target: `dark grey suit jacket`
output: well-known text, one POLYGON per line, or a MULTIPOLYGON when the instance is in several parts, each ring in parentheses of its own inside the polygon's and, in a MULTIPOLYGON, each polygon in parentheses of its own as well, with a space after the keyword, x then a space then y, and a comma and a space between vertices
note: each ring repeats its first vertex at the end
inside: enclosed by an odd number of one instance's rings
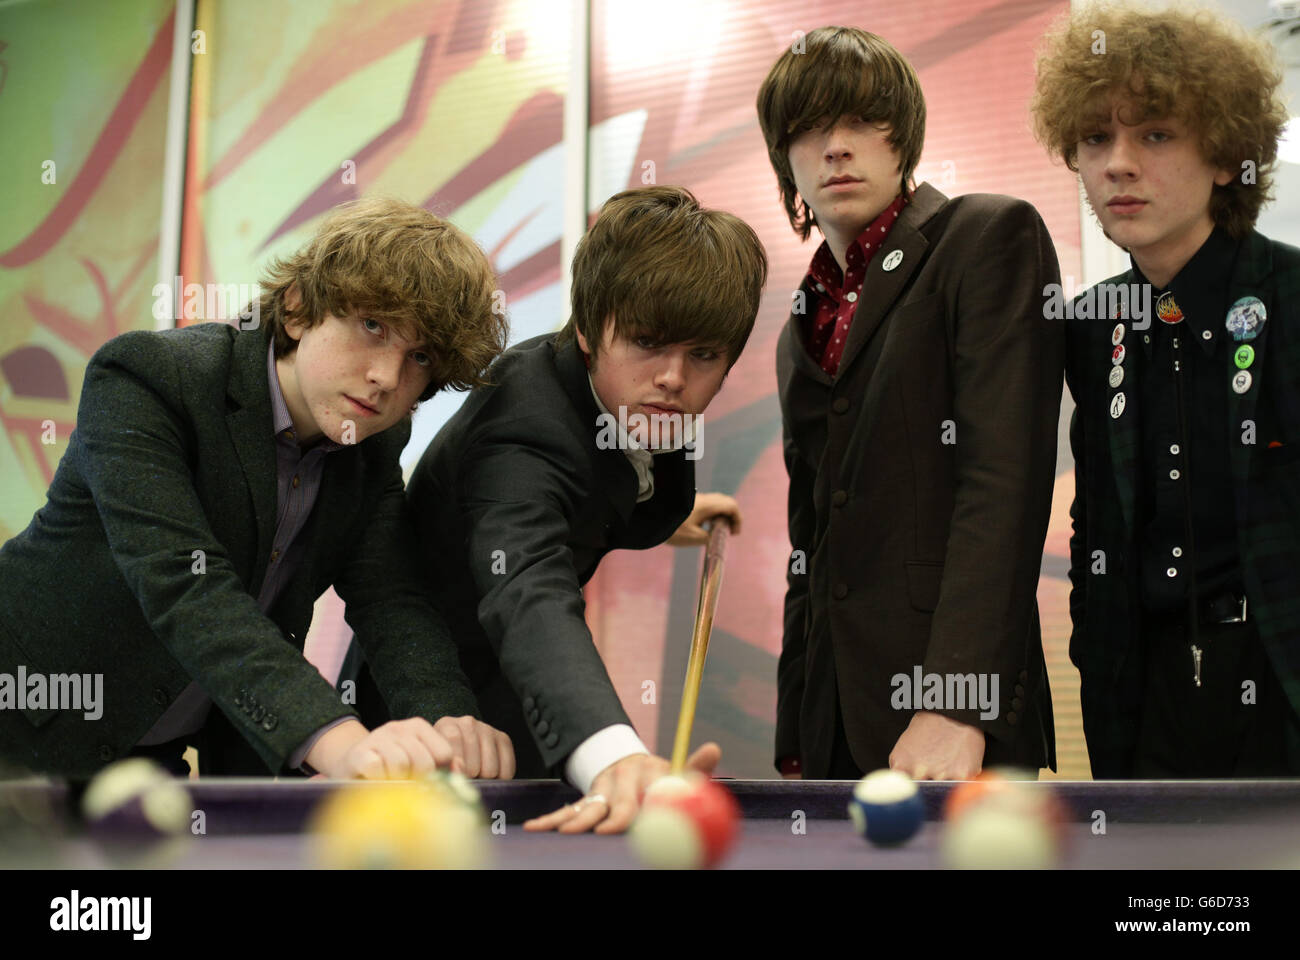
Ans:
POLYGON ((585 623, 582 589, 607 551, 619 548, 644 549, 664 542, 691 512, 694 496, 694 468, 681 451, 654 456, 655 495, 638 505, 636 475, 623 451, 597 447, 597 413, 581 351, 572 343, 557 349, 550 335, 527 340, 506 352, 491 369, 492 386, 475 390, 432 442, 410 478, 408 497, 431 581, 457 642, 485 721, 512 735, 520 776, 550 775, 585 738, 609 725, 629 722, 585 623))
POLYGON ((276 457, 267 369, 269 329, 242 332, 221 323, 209 323, 175 331, 127 333, 101 347, 87 368, 76 428, 43 505, 28 528, 0 548, 0 672, 103 673, 103 716, 93 721, 74 711, 0 711, 0 753, 34 770, 84 776, 129 751, 194 679, 248 745, 247 764, 225 773, 282 772, 291 753, 323 724, 354 712, 301 654, 315 599, 333 584, 398 716, 438 717, 477 711, 445 626, 416 574, 398 457, 409 434, 409 421, 326 458, 319 497, 302 536, 306 547, 302 564, 267 618, 255 602, 269 559, 276 518, 276 457))
POLYGON ((864 771, 882 767, 915 710, 894 705, 896 674, 985 674, 999 677, 998 717, 982 721, 975 710, 939 709, 986 732, 986 764, 1014 762, 1035 767, 1055 763, 1054 734, 1035 595, 1052 494, 1063 370, 1063 324, 1044 319, 1044 287, 1059 280, 1057 261, 1047 230, 1032 205, 1000 195, 969 195, 950 200, 926 183, 917 189, 871 264, 836 378, 828 377, 806 352, 802 316, 792 315, 778 343, 778 387, 783 416, 791 543, 807 562, 789 566, 782 654, 779 665, 776 757, 800 756, 805 777, 824 777, 830 762, 837 699, 854 760, 864 771), (891 271, 883 267, 895 249, 903 258, 891 271))

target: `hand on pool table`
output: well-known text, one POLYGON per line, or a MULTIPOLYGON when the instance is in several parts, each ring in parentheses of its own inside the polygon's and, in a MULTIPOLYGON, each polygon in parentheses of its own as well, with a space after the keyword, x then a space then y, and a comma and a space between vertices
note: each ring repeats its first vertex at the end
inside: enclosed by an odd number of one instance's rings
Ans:
POLYGON ((419 717, 389 722, 370 732, 356 720, 342 723, 323 734, 305 758, 310 766, 333 779, 402 779, 423 775, 437 768, 459 771, 470 777, 510 779, 514 776, 515 762, 512 745, 507 735, 472 717, 442 717, 434 725, 419 717))
POLYGON ((981 772, 985 747, 985 735, 979 728, 929 711, 918 711, 896 744, 889 758, 889 767, 906 773, 915 780, 963 780, 972 779, 981 772))
MULTIPOLYGON (((634 754, 610 765, 595 778, 588 796, 551 813, 525 822, 525 830, 546 831, 556 829, 562 833, 581 833, 592 829, 599 834, 620 833, 628 829, 639 810, 646 789, 655 781, 671 773, 671 764, 665 759, 647 754, 634 754)), ((687 760, 687 768, 709 775, 721 760, 721 748, 715 743, 709 742, 700 746, 687 760)))
POLYGON ((678 547, 704 546, 708 541, 708 532, 702 527, 703 523, 719 515, 725 516, 730 522, 731 534, 739 534, 741 527, 741 512, 736 499, 722 493, 696 493, 693 510, 688 517, 667 541, 670 545, 678 547))

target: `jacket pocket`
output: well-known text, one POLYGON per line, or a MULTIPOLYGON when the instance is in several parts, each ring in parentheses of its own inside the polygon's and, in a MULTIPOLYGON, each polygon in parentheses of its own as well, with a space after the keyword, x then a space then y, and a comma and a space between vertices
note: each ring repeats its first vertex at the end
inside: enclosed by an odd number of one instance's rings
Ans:
POLYGON ((943 562, 919 561, 905 561, 906 577, 909 602, 914 609, 924 612, 933 612, 937 605, 940 594, 944 567, 943 562))

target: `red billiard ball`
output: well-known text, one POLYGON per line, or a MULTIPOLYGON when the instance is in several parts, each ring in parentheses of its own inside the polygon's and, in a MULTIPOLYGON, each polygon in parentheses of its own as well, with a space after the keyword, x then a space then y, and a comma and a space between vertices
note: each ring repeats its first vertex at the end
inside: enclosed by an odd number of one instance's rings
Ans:
POLYGON ((952 822, 969 808, 994 796, 1004 795, 1012 789, 1010 779, 997 770, 990 769, 982 771, 974 780, 961 782, 952 789, 945 801, 943 815, 945 821, 952 822))
POLYGON ((741 811, 733 795, 723 786, 697 774, 661 778, 647 791, 642 808, 629 833, 629 841, 634 852, 643 864, 660 869, 695 869, 713 867, 725 857, 735 842, 741 811))

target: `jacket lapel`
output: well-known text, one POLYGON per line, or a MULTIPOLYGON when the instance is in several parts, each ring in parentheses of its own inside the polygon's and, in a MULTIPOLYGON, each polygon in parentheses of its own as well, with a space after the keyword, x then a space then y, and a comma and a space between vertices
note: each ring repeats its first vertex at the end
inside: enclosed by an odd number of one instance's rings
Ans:
POLYGON ((237 452, 252 501, 256 530, 256 560, 250 583, 255 589, 263 580, 270 553, 275 523, 276 499, 276 458, 267 366, 267 352, 269 348, 269 328, 256 332, 240 332, 234 340, 228 389, 234 408, 226 416, 232 442, 237 452))
POLYGON ((928 183, 923 183, 916 190, 890 231, 884 246, 871 260, 863 285, 861 297, 854 315, 837 375, 842 376, 890 312, 901 293, 907 288, 929 245, 920 229, 949 199, 928 183), (885 263, 893 264, 892 269, 886 270, 885 263))

